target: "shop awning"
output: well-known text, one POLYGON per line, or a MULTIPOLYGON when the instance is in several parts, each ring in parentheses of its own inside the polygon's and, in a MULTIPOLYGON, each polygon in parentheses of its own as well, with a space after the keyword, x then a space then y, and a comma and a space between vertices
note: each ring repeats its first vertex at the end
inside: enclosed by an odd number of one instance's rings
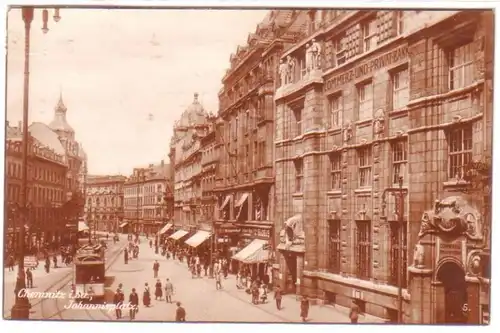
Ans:
POLYGON ((302 221, 302 215, 300 214, 296 214, 285 221, 285 226, 289 227, 290 228, 294 229, 295 225, 300 222, 302 221))
POLYGON ((250 264, 251 263, 260 263, 268 261, 269 255, 269 251, 270 250, 266 249, 268 242, 264 240, 256 239, 249 244, 239 252, 231 258, 241 262, 250 264))
POLYGON ((225 209, 227 205, 228 205, 231 198, 231 196, 229 195, 227 195, 223 203, 220 208, 220 210, 221 210, 225 209))
POLYGON ((119 225, 120 229, 121 228, 125 227, 128 223, 129 222, 125 222, 119 225))
POLYGON ((163 234, 173 227, 173 224, 169 223, 167 224, 160 230, 158 234, 161 234, 159 235, 163 234))
POLYGON ((243 205, 248 198, 249 194, 250 193, 243 193, 243 194, 238 201, 235 206, 235 207, 239 207, 243 205))
POLYGON ((191 209, 189 206, 188 206, 183 206, 182 210, 187 212, 192 210, 191 209))
POLYGON ((201 230, 199 231, 198 231, 191 237, 185 241, 185 245, 186 244, 192 247, 197 247, 209 238, 210 238, 211 234, 210 232, 201 230))
POLYGON ((183 237, 188 234, 188 231, 183 230, 181 229, 172 234, 169 238, 176 240, 178 240, 182 238, 183 237))
POLYGON ((85 222, 81 221, 79 221, 78 224, 78 231, 81 232, 79 231, 84 231, 89 230, 89 228, 86 224, 85 222))

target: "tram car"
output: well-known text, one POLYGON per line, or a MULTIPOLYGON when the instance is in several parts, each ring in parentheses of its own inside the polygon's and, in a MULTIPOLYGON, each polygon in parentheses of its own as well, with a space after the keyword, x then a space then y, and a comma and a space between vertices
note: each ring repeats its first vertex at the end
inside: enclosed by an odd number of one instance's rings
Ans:
POLYGON ((103 300, 105 295, 105 270, 104 249, 99 246, 87 246, 79 249, 75 255, 73 269, 73 281, 72 292, 73 296, 76 300, 92 302, 98 302, 103 300))

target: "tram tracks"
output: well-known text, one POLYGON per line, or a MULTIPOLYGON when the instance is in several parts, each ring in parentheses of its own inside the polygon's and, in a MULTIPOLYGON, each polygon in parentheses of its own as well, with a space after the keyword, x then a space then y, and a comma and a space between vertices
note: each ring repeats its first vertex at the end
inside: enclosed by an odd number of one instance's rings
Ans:
MULTIPOLYGON (((67 298, 62 299, 60 298, 42 298, 31 304, 31 309, 35 309, 38 305, 40 309, 41 318, 37 318, 35 319, 54 320, 71 320, 71 318, 63 318, 62 313, 69 311, 65 307, 68 303, 61 306, 60 302, 63 301, 67 302, 67 298), (50 311, 48 305, 52 303, 52 304, 56 311, 50 311)), ((69 286, 72 281, 72 271, 71 271, 53 283, 47 288, 40 293, 48 293, 61 291, 69 286)), ((128 245, 126 243, 110 253, 110 258, 107 262, 105 271, 107 272, 118 259, 123 250, 128 245)), ((103 319, 95 319, 86 308, 84 311, 91 320, 105 320, 103 319)), ((100 311, 108 318, 113 319, 106 311, 101 309, 100 311)), ((6 316, 4 312, 4 319, 11 319, 10 314, 6 316)))

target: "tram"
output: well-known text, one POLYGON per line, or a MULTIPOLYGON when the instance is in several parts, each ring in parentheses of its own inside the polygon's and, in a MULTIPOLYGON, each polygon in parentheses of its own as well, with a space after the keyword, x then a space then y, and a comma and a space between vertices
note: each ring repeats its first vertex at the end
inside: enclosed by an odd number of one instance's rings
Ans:
POLYGON ((79 249, 75 255, 73 269, 73 280, 72 293, 74 298, 78 300, 95 302, 103 300, 105 295, 105 271, 104 248, 99 245, 95 246, 85 246, 79 249))

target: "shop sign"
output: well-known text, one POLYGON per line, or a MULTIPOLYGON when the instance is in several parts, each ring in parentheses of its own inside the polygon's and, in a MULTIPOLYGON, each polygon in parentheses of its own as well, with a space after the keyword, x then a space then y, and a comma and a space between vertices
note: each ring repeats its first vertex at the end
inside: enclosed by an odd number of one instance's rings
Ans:
POLYGON ((24 267, 29 268, 27 267, 32 268, 37 266, 37 260, 35 256, 26 256, 24 259, 24 267))
POLYGON ((218 228, 218 230, 217 230, 219 234, 233 234, 238 233, 241 231, 237 228, 218 228))
POLYGON ((334 76, 326 81, 325 86, 326 90, 334 89, 366 75, 382 68, 389 66, 399 61, 408 57, 408 46, 405 45, 400 47, 353 67, 353 68, 341 74, 334 76))
POLYGON ((269 229, 251 228, 243 228, 242 231, 243 234, 253 237, 268 238, 270 238, 270 231, 269 229))
POLYGON ((444 257, 446 256, 450 256, 460 258, 462 254, 462 243, 460 242, 456 242, 450 243, 441 241, 439 242, 439 246, 440 256, 444 257))

